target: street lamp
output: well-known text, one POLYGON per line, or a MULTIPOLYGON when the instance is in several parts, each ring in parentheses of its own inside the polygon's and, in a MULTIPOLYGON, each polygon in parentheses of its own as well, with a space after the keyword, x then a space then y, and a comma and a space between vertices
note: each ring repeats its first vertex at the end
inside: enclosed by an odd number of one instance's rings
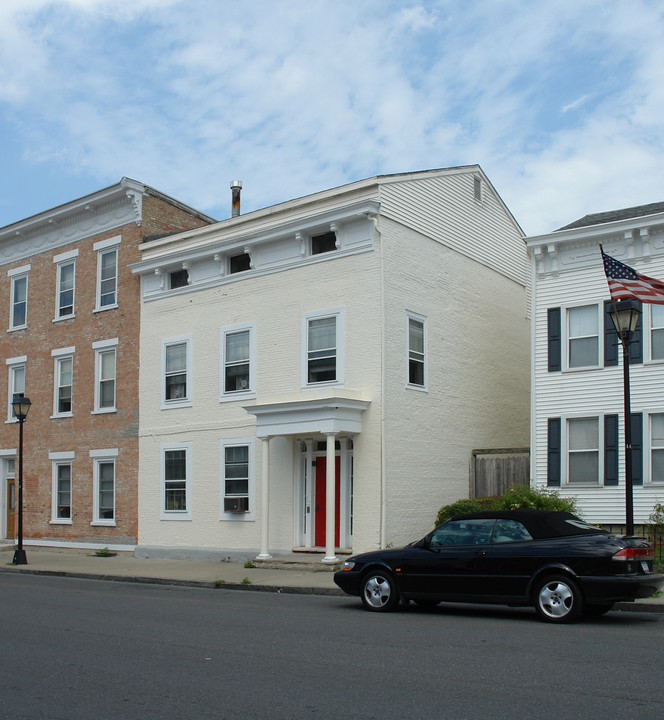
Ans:
POLYGON ((625 456, 625 491, 626 535, 634 535, 633 504, 632 457, 631 434, 631 417, 629 371, 629 345, 641 314, 640 304, 636 300, 628 299, 613 303, 613 308, 610 312, 611 318, 622 345, 623 355, 624 399, 625 456))
POLYGON ((16 393, 13 397, 12 405, 14 414, 19 424, 19 458, 18 481, 18 542, 13 559, 13 564, 18 565, 27 564, 27 559, 26 554, 23 548, 23 426, 31 405, 30 399, 25 397, 23 393, 16 393))

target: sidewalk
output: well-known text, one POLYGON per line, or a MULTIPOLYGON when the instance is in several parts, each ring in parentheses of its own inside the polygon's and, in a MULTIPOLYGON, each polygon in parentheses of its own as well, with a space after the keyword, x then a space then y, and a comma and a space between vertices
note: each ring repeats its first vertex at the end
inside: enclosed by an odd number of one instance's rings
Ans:
MULTIPOLYGON (((327 595, 344 595, 334 583, 332 568, 323 564, 318 556, 290 556, 278 557, 261 567, 246 568, 242 562, 225 562, 135 558, 132 552, 120 552, 110 557, 97 557, 93 550, 57 548, 26 547, 28 565, 12 566, 13 546, 0 546, 0 572, 48 575, 124 582, 147 583, 274 592, 327 595)), ((616 610, 664 613, 664 596, 627 603, 617 603, 616 610)))

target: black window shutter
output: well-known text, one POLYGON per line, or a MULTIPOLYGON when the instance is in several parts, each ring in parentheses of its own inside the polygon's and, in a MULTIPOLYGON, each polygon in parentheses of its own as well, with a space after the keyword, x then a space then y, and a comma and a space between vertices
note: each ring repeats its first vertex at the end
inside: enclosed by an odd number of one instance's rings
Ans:
POLYGON ((618 414, 604 415, 604 486, 615 486, 619 484, 618 471, 619 454, 618 439, 618 414))
MULTIPOLYGON (((611 318, 610 313, 613 307, 613 302, 609 300, 604 302, 604 365, 605 367, 618 365, 619 353, 622 354, 622 347, 611 318)), ((639 316, 636 329, 633 333, 629 347, 629 352, 630 364, 639 364, 643 362, 643 347, 642 316, 639 316)), ((642 304, 639 301, 639 307, 642 308, 642 304)))
POLYGON ((640 413, 631 414, 631 435, 632 457, 632 481, 633 485, 643 485, 643 415, 640 413))
POLYGON ((549 308, 547 312, 548 328, 548 372, 561 371, 561 308, 549 308))
POLYGON ((548 459, 547 466, 547 485, 557 487, 561 485, 561 418, 548 418, 548 451, 547 455, 548 459))
POLYGON ((612 301, 609 300, 604 302, 604 365, 605 367, 618 365, 618 352, 620 344, 619 338, 610 315, 613 305, 612 301))
MULTIPOLYGON (((629 347, 629 352, 630 364, 639 364, 643 362, 643 348, 642 315, 640 315, 638 319, 637 325, 630 342, 629 347)), ((639 301, 639 308, 642 312, 642 305, 639 301)))

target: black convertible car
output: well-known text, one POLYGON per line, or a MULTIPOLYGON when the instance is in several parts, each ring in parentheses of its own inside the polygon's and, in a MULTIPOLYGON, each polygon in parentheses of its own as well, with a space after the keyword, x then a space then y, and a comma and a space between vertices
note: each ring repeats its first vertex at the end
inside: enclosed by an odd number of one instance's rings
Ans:
POLYGON ((422 605, 434 605, 441 601, 504 604, 514 606, 533 606, 544 620, 557 623, 570 622, 582 614, 599 615, 609 611, 615 602, 652 596, 664 583, 664 576, 653 573, 654 548, 642 538, 618 536, 586 523, 570 513, 532 510, 514 510, 454 516, 422 539, 403 548, 370 552, 350 557, 334 575, 335 583, 347 594, 360 596, 365 607, 372 611, 393 611, 401 601, 413 601, 422 605))

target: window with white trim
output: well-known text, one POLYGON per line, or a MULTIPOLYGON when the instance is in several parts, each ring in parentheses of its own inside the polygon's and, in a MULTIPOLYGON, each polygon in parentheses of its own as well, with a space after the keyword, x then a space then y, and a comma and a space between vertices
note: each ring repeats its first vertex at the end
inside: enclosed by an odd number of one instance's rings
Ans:
POLYGON ((13 398, 16 393, 25 393, 25 376, 27 356, 20 356, 22 357, 9 358, 5 361, 8 367, 8 421, 14 421, 16 417, 13 408, 13 398))
POLYGON ((93 460, 93 518, 92 525, 115 525, 116 465, 117 449, 109 449, 105 450, 90 450, 90 456, 93 460))
POLYGON ((650 481, 654 483, 664 483, 664 413, 650 414, 650 481))
POLYGON ((171 338, 163 341, 162 348, 162 408, 191 406, 191 348, 192 344, 191 336, 181 336, 183 337, 171 338))
POLYGON ((243 398, 255 395, 255 329, 254 323, 221 328, 221 370, 222 374, 221 387, 221 400, 229 400, 243 398))
POLYGON ((8 328, 11 330, 21 329, 27 327, 27 309, 28 275, 26 270, 22 273, 17 272, 24 269, 20 268, 15 271, 10 271, 11 277, 10 323, 8 328))
POLYGON ((54 452, 48 454, 52 462, 52 514, 51 523, 58 524, 71 524, 72 520, 72 462, 74 458, 74 452, 54 452))
POLYGON ((239 438, 238 439, 226 440, 221 441, 221 499, 221 518, 226 519, 253 519, 254 515, 253 498, 255 483, 254 460, 254 438, 239 438))
POLYGON ((567 326, 568 368, 597 367, 599 363, 599 333, 600 323, 599 308, 597 304, 577 307, 567 308, 567 326))
POLYGON ((426 388, 426 353, 425 318, 411 313, 407 313, 408 356, 407 361, 408 370, 407 383, 410 387, 426 388))
POLYGON ((94 342, 93 347, 95 354, 95 385, 94 412, 116 412, 116 363, 118 338, 110 340, 94 342))
POLYGON ((567 453, 568 457, 567 480, 568 484, 599 484, 600 473, 600 425, 598 417, 583 417, 581 418, 568 418, 567 423, 567 453))
POLYGON ((303 316, 303 334, 302 345, 304 349, 302 385, 307 386, 322 384, 335 384, 339 385, 343 383, 343 309, 328 310, 330 311, 308 313, 303 316))
POLYGON ((97 309, 104 309, 117 306, 117 248, 98 253, 98 270, 97 309))
POLYGON ((73 367, 73 355, 75 351, 73 347, 51 351, 54 358, 54 399, 53 416, 72 416, 73 367))
POLYGON ((57 265, 55 316, 55 320, 72 317, 74 313, 75 285, 75 259, 78 255, 78 249, 56 255, 53 260, 57 265))
POLYGON ((162 446, 162 496, 161 519, 191 519, 191 442, 178 444, 166 445, 162 446))
POLYGON ((654 304, 649 304, 651 328, 650 333, 650 360, 664 360, 664 305, 654 304))

